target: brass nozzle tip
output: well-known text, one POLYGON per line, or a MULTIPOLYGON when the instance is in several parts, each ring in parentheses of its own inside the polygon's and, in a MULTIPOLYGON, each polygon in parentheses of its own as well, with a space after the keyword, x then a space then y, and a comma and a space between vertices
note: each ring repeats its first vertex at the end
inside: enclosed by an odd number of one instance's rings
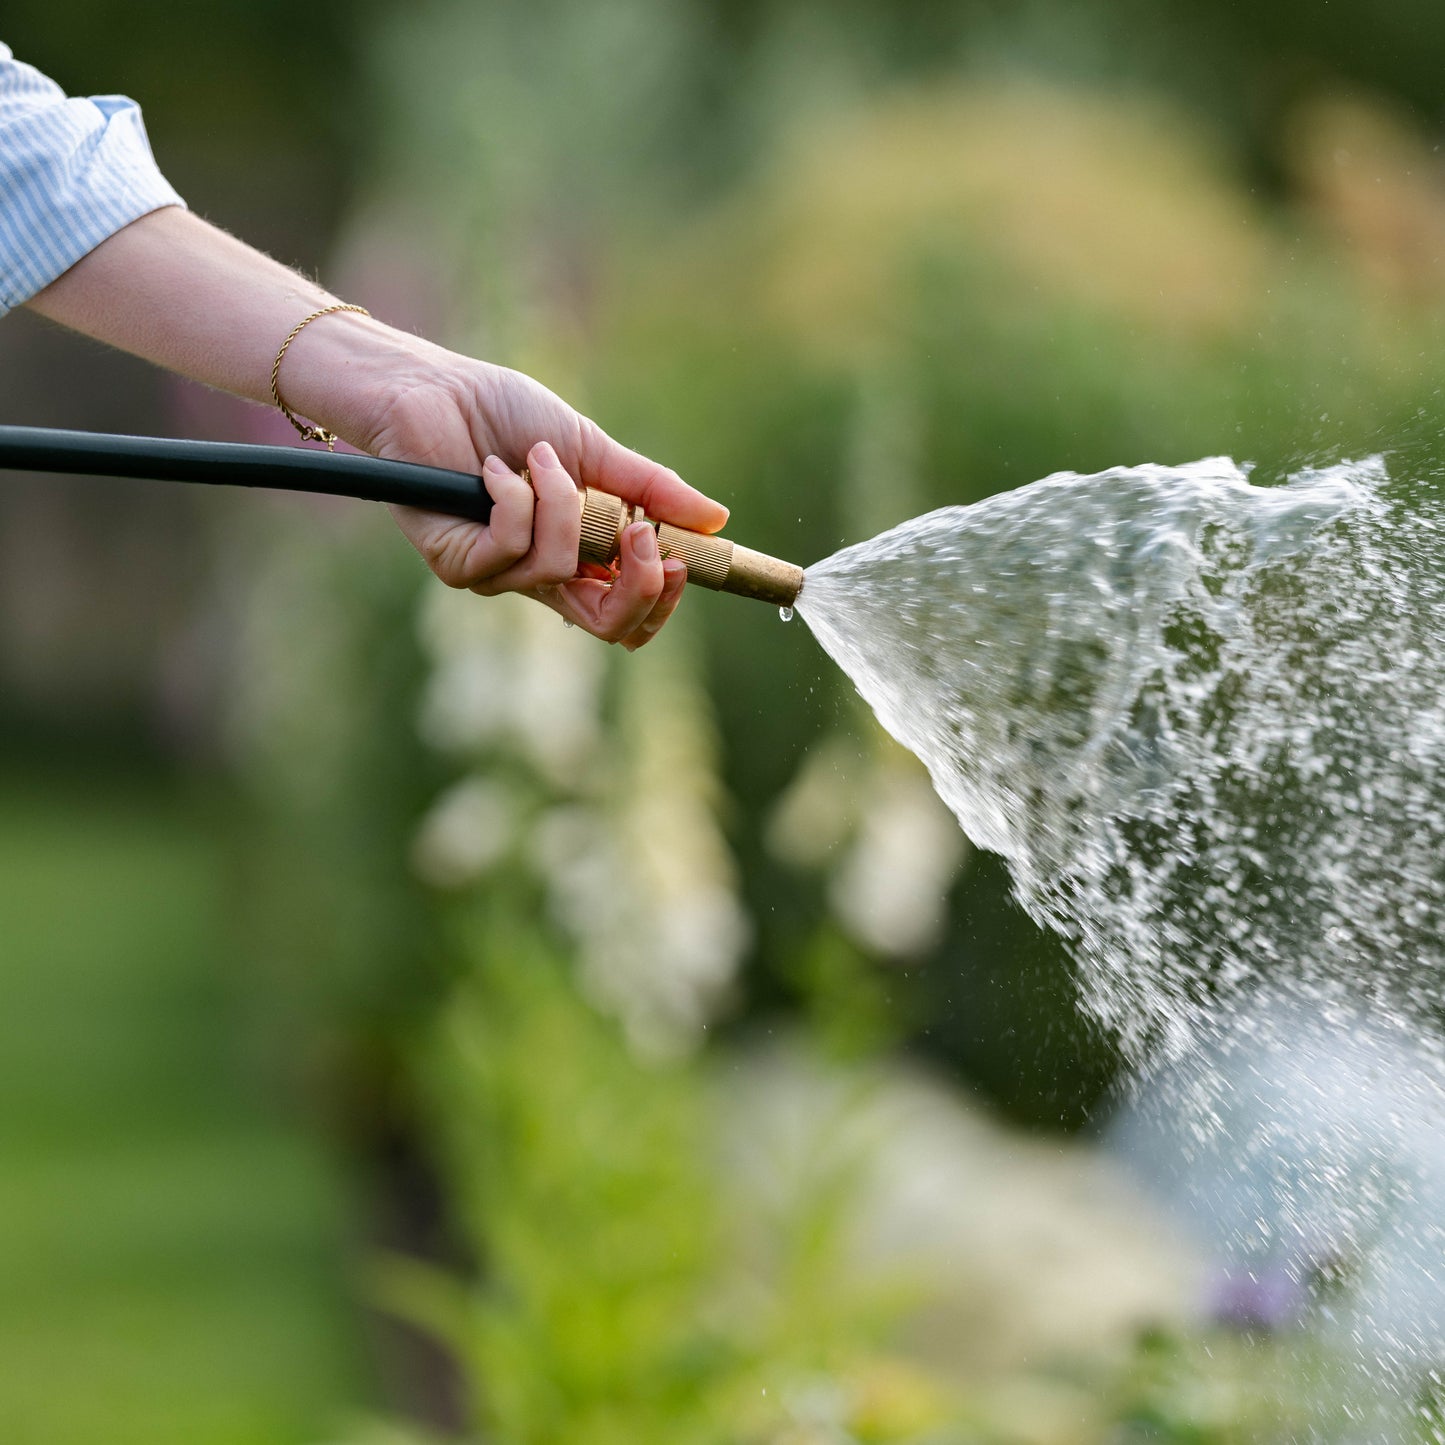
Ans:
POLYGON ((804 573, 801 567, 740 545, 733 545, 728 574, 720 589, 730 593, 771 603, 780 607, 792 607, 803 587, 804 573))
MULTIPOLYGON (((688 566, 688 581, 716 590, 769 602, 781 607, 792 606, 803 586, 803 568, 738 545, 723 537, 695 532, 666 523, 655 523, 662 557, 679 557, 688 566)), ((581 494, 582 531, 579 561, 613 565, 617 560, 622 532, 634 522, 647 519, 640 509, 598 489, 588 488, 581 494)))

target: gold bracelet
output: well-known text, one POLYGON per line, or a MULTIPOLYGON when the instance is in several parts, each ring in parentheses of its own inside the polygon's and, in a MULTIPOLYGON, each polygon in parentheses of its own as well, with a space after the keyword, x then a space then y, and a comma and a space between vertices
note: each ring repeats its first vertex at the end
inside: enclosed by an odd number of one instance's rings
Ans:
POLYGON ((281 398, 278 389, 279 368, 288 348, 304 327, 320 317, 337 312, 355 312, 365 316, 371 316, 365 307, 343 303, 336 303, 315 311, 301 320, 286 337, 276 355, 271 374, 271 391, 274 403, 283 413, 304 440, 325 442, 329 451, 334 451, 337 435, 323 427, 304 425, 281 398))

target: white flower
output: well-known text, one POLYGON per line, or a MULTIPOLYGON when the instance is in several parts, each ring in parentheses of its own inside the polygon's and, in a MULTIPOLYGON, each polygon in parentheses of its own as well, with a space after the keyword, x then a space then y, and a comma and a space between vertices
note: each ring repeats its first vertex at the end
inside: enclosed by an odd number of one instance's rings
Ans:
POLYGON ((800 868, 822 867, 856 827, 858 807, 854 783, 859 767, 856 743, 844 737, 835 736, 808 751, 799 772, 777 802, 768 823, 765 842, 770 852, 779 860, 800 868))
POLYGON ((879 953, 900 958, 919 954, 939 941, 946 923, 948 889, 968 854, 968 844, 951 813, 936 795, 921 769, 891 761, 875 771, 862 812, 861 826, 853 847, 834 874, 829 889, 829 900, 842 924, 861 943, 879 953))
POLYGON ((422 822, 412 847, 412 866, 422 880, 436 887, 458 888, 479 880, 503 857, 514 841, 516 830, 516 804, 507 789, 486 779, 471 775, 440 795, 422 822))
POLYGON ((692 1048, 727 997, 751 936, 750 920, 738 895, 734 862, 716 820, 716 780, 707 701, 676 646, 661 640, 619 674, 621 714, 607 764, 593 775, 595 797, 555 808, 540 821, 530 851, 546 881, 552 915, 577 941, 582 984, 596 1005, 620 1019, 635 1049, 651 1057, 667 1057, 692 1048))
POLYGON ((505 791, 473 776, 440 798, 415 840, 414 863, 421 876, 441 887, 478 881, 506 850, 514 847, 544 881, 551 918, 576 943, 581 983, 595 1004, 620 1019, 634 1048, 650 1056, 670 1056, 694 1046, 727 996, 752 935, 731 853, 718 825, 716 774, 709 702, 693 675, 676 626, 644 655, 616 669, 618 716, 608 723, 602 710, 610 653, 587 636, 563 628, 555 614, 518 598, 479 599, 432 588, 424 603, 419 629, 434 666, 421 709, 421 733, 437 749, 466 758, 514 756, 559 800, 522 830, 517 803, 505 791))
POLYGON ((440 751, 461 756, 473 755, 484 746, 511 745, 548 780, 558 786, 575 786, 584 779, 601 741, 599 714, 607 653, 584 634, 564 628, 556 614, 518 596, 478 599, 469 593, 429 587, 421 616, 421 640, 435 667, 423 695, 419 725, 423 738, 440 751))
POLYGON ((968 842, 915 759, 886 742, 871 760, 859 763, 856 743, 840 735, 812 750, 772 814, 767 831, 767 847, 781 860, 797 867, 821 869, 834 864, 828 891, 830 907, 847 932, 869 950, 892 957, 912 957, 937 943, 947 922, 947 891, 969 857, 968 842))

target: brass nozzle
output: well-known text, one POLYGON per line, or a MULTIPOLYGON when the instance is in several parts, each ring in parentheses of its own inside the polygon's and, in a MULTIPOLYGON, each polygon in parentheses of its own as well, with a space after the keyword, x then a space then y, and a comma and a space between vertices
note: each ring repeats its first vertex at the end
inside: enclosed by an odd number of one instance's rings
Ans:
POLYGON ((735 544, 723 537, 695 532, 649 519, 640 508, 592 487, 580 493, 582 527, 578 562, 593 562, 611 566, 617 562, 623 532, 635 522, 646 521, 656 529, 662 557, 680 557, 688 566, 688 581, 710 588, 787 607, 794 603, 803 585, 803 568, 735 544))

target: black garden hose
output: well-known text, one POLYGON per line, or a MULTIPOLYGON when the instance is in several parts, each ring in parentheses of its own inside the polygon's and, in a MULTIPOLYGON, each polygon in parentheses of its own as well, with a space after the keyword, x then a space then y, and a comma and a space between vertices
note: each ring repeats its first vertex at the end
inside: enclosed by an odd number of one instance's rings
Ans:
POLYGON ((332 453, 295 447, 91 433, 21 426, 0 426, 0 469, 107 476, 292 490, 414 506, 486 523, 493 505, 479 477, 454 471, 348 453, 332 453))
MULTIPOLYGON (((407 505, 483 523, 489 520, 493 505, 480 476, 351 453, 332 453, 295 447, 130 436, 0 425, 0 469, 108 476, 280 489, 407 505)), ((662 555, 685 560, 690 583, 790 607, 804 582, 803 568, 712 535, 707 535, 645 517, 640 507, 589 486, 579 491, 581 538, 579 561, 615 565, 626 528, 644 520, 655 526, 662 555)))

